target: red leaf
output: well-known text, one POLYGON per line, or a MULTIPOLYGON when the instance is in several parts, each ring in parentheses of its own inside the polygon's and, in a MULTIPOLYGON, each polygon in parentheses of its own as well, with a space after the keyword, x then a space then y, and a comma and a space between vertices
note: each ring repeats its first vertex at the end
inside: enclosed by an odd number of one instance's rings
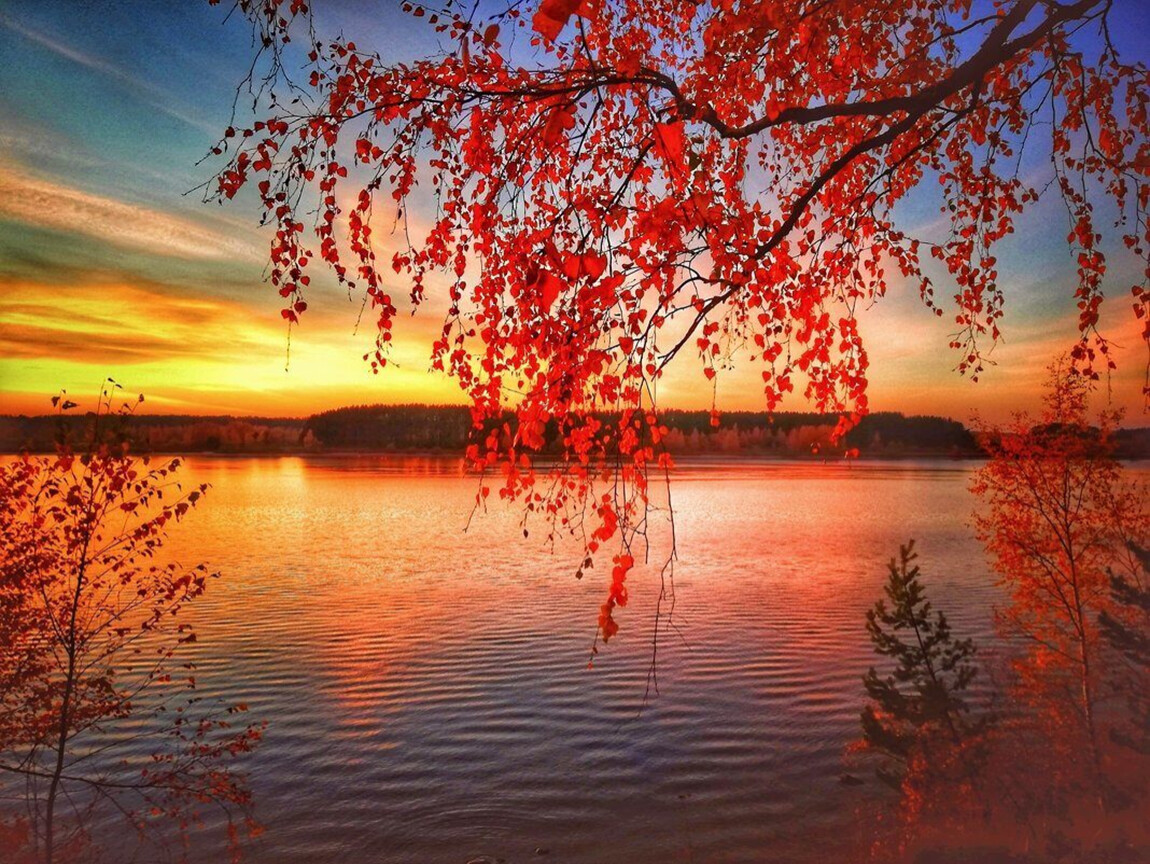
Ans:
POLYGON ((544 143, 550 146, 557 146, 563 141, 566 131, 574 128, 577 106, 573 103, 558 106, 552 110, 543 132, 542 139, 544 143))
POLYGON ((541 304, 544 308, 549 309, 555 302, 561 293, 563 286, 563 282, 555 276, 546 270, 540 272, 540 275, 537 283, 541 304))
POLYGON ((581 0, 543 0, 538 11, 531 20, 533 29, 550 42, 554 42, 573 14, 580 10, 581 0))
POLYGON ((671 123, 655 123, 655 149, 668 165, 676 167, 683 165, 685 148, 683 133, 683 125, 680 121, 671 123))

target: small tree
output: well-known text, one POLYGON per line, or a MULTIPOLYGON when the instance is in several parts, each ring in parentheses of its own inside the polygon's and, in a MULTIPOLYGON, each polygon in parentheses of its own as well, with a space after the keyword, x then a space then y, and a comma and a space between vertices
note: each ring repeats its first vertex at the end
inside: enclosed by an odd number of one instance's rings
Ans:
POLYGON ((955 640, 944 613, 934 611, 925 593, 911 540, 889 563, 888 579, 884 591, 891 605, 881 598, 867 613, 867 630, 876 654, 896 661, 894 671, 884 676, 872 666, 862 680, 870 701, 860 716, 866 746, 892 757, 902 767, 894 772, 887 765, 880 769, 880 777, 900 788, 908 765, 917 757, 931 758, 930 741, 940 733, 948 744, 958 746, 973 727, 968 717, 968 705, 962 696, 978 672, 973 660, 976 650, 972 639, 955 640))
POLYGON ((1099 614, 1111 609, 1110 571, 1123 568, 1129 539, 1146 535, 1146 509, 1139 491, 1123 479, 1121 466, 1113 457, 1112 432, 1120 418, 1116 412, 1103 412, 1092 421, 1087 407, 1092 383, 1060 362, 1051 366, 1046 408, 1037 423, 1021 414, 1009 428, 982 431, 991 458, 976 475, 971 487, 985 506, 976 516, 977 532, 1010 594, 1010 604, 999 611, 999 623, 1007 637, 1023 639, 1028 649, 1015 663, 1020 701, 1030 703, 1032 720, 1044 728, 1045 746, 1058 750, 1063 775, 1075 764, 1088 764, 1101 803, 1103 770, 1098 713, 1104 671, 1100 665, 1099 614))
POLYGON ((23 802, 22 812, 0 829, 0 837, 20 860, 43 862, 75 861, 95 854, 89 828, 105 810, 121 813, 141 836, 154 821, 173 821, 182 837, 200 818, 201 805, 219 805, 228 812, 229 841, 234 848, 236 837, 231 810, 247 812, 252 798, 241 777, 230 768, 231 758, 250 750, 261 734, 259 725, 233 726, 234 715, 245 707, 202 704, 196 695, 191 664, 176 662, 177 648, 197 638, 181 612, 204 592, 211 575, 203 565, 188 568, 155 560, 170 524, 181 520, 199 502, 207 487, 184 490, 175 480, 179 459, 154 464, 128 455, 126 447, 100 444, 117 385, 112 382, 102 392, 92 423, 91 444, 79 454, 64 446, 54 457, 24 457, 0 468, 0 756, 0 795, 23 802), (156 743, 150 752, 138 749, 141 739, 156 743))

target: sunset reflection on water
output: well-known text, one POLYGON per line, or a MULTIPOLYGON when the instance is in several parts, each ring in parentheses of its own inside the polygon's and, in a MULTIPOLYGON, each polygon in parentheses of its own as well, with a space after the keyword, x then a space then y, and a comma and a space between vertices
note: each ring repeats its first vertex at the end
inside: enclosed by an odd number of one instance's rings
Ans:
MULTIPOLYGON (((578 546, 562 543, 549 553, 540 524, 523 538, 520 509, 494 504, 465 531, 478 484, 457 459, 342 457, 266 459, 207 457, 189 460, 185 481, 213 484, 204 507, 172 536, 171 553, 224 572, 196 611, 199 692, 244 701, 270 727, 248 765, 265 834, 250 852, 256 862, 463 862, 480 855, 519 861, 543 847, 561 861, 815 861, 851 840, 852 788, 840 784, 844 747, 857 733, 862 674, 871 662, 862 614, 880 593, 887 558, 914 536, 931 593, 961 634, 989 638, 994 587, 965 521, 973 505, 963 463, 699 463, 676 469, 673 485, 678 551, 674 628, 662 631, 658 646, 658 692, 646 700, 659 567, 638 568, 629 578, 631 603, 616 616, 622 630, 587 668, 597 615, 610 575, 600 566, 577 581, 578 546)), ((670 531, 655 526, 651 562, 661 564, 670 531)))

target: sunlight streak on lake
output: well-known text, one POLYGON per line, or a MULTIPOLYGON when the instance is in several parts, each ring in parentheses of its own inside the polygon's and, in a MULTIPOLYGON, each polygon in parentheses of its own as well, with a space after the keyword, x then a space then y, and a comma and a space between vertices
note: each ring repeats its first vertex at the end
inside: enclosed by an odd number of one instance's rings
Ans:
MULTIPOLYGON (((850 843, 852 805, 862 790, 842 785, 843 747, 857 735, 863 674, 872 661, 862 616, 881 591, 887 561, 907 539, 916 538, 926 584, 959 633, 989 641, 995 589, 970 529, 967 463, 700 463, 677 470, 672 489, 679 551, 674 628, 659 636, 657 693, 645 703, 659 567, 638 568, 629 579, 631 603, 616 615, 622 630, 587 668, 597 615, 611 574, 602 565, 575 580, 578 549, 562 542, 549 554, 540 523, 524 539, 519 508, 494 505, 464 532, 478 483, 454 459, 349 457, 271 459, 191 458, 182 479, 213 484, 204 506, 172 535, 171 552, 186 563, 202 560, 224 573, 198 607, 196 655, 200 693, 248 703, 252 717, 269 721, 266 739, 248 763, 260 818, 268 829, 251 850, 250 861, 283 863, 465 862, 476 856, 527 861, 542 847, 560 862, 817 861, 850 843)), ((660 565, 669 535, 665 525, 652 529, 652 564, 660 565)), ((193 861, 211 861, 207 851, 193 850, 193 861)))

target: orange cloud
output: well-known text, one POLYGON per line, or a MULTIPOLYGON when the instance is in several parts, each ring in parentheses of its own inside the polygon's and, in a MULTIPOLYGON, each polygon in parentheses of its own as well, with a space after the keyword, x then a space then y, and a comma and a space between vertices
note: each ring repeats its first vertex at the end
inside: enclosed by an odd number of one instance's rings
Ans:
MULTIPOLYGON (((1008 306, 1003 339, 989 354, 990 363, 977 382, 956 372, 958 353, 947 347, 953 327, 951 319, 935 317, 911 296, 887 296, 859 314, 859 328, 869 356, 868 390, 871 410, 947 416, 966 422, 976 412, 991 422, 1006 421, 1014 411, 1039 409, 1049 363, 1074 345, 1078 337, 1076 309, 1046 320, 1027 319, 1008 306)), ((672 362, 658 392, 665 407, 709 408, 714 385, 719 410, 763 410, 761 365, 750 361, 745 351, 734 358, 735 369, 722 371, 713 385, 704 378, 698 358, 686 353, 672 362)), ((1140 336, 1140 322, 1133 316, 1126 298, 1119 296, 1107 300, 1099 329, 1111 341, 1117 369, 1104 384, 1114 405, 1125 410, 1128 425, 1144 425, 1150 422, 1141 392, 1147 367, 1147 349, 1140 336)), ((812 411, 798 387, 783 403, 783 410, 812 411)))
POLYGON ((306 322, 289 334, 283 322, 238 301, 198 296, 155 284, 93 278, 83 283, 61 286, 27 282, 0 283, 0 397, 3 413, 44 413, 47 397, 62 388, 79 395, 92 392, 97 383, 110 375, 131 390, 146 393, 151 410, 198 414, 213 413, 299 415, 356 402, 447 402, 461 399, 455 383, 427 371, 428 340, 418 331, 403 333, 392 348, 396 366, 375 377, 361 357, 373 340, 371 334, 354 335, 349 322, 324 318, 306 322))
POLYGON ((265 253, 260 244, 209 229, 191 220, 89 193, 31 176, 0 162, 0 217, 39 227, 71 233, 82 233, 113 244, 159 255, 189 259, 255 259, 265 253))
POLYGON ((82 285, 49 286, 31 282, 4 285, 5 302, 0 307, 0 356, 30 358, 54 357, 77 363, 142 363, 205 355, 205 336, 213 333, 214 357, 221 362, 241 358, 261 342, 283 333, 277 328, 253 326, 250 314, 233 302, 170 293, 155 285, 92 282, 82 285))

